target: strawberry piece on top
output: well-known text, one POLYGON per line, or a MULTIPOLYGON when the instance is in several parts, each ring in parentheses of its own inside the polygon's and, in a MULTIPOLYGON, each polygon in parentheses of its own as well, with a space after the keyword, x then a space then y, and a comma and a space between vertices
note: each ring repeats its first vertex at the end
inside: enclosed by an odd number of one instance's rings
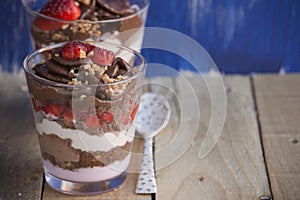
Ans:
MULTIPOLYGON (((77 5, 74 0, 49 0, 40 11, 39 13, 45 15, 49 17, 56 18, 62 20, 66 20, 73 21, 77 19, 81 16, 81 11, 79 7, 77 5)), ((48 31, 55 30, 59 29, 64 23, 59 22, 52 20, 40 17, 37 17, 35 21, 34 22, 35 26, 44 31, 48 31)))
POLYGON ((90 58, 93 62, 98 64, 102 66, 110 66, 114 60, 115 58, 115 54, 111 51, 97 47, 95 47, 88 56, 90 57, 90 58))
POLYGON ((96 47, 92 46, 94 45, 87 44, 83 42, 79 41, 70 41, 65 44, 62 49, 62 57, 67 60, 71 60, 82 59, 86 58, 87 54, 96 47))

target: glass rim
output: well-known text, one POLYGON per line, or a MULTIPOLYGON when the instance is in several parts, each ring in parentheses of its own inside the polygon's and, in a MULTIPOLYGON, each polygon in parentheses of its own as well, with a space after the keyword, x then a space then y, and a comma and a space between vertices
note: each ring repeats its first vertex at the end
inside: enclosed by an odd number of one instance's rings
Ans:
POLYGON ((83 85, 73 85, 65 83, 61 83, 49 80, 45 78, 39 76, 33 73, 31 68, 29 67, 27 63, 37 55, 43 52, 59 47, 63 45, 68 42, 59 43, 51 45, 41 48, 26 56, 23 62, 23 68, 26 74, 30 75, 31 76, 35 79, 39 81, 44 81, 49 85, 51 85, 57 87, 73 88, 86 87, 101 87, 115 85, 125 83, 132 80, 141 75, 144 71, 146 67, 146 62, 144 58, 140 53, 133 49, 128 48, 128 47, 112 43, 96 41, 88 41, 89 43, 96 44, 100 44, 111 45, 115 47, 117 47, 132 53, 132 54, 136 56, 141 60, 141 64, 137 65, 139 66, 132 68, 134 69, 138 69, 137 73, 132 76, 122 80, 116 82, 108 83, 89 84, 83 85))
POLYGON ((46 19, 64 23, 87 23, 87 22, 92 24, 107 23, 112 23, 120 21, 125 20, 132 18, 137 15, 139 15, 145 11, 146 10, 147 10, 150 4, 150 0, 144 0, 145 2, 145 6, 140 9, 136 12, 127 16, 119 17, 121 18, 102 20, 94 21, 81 19, 73 20, 64 20, 52 17, 42 14, 37 11, 33 10, 31 7, 26 4, 26 0, 21 0, 24 7, 27 12, 33 16, 38 16, 46 19))

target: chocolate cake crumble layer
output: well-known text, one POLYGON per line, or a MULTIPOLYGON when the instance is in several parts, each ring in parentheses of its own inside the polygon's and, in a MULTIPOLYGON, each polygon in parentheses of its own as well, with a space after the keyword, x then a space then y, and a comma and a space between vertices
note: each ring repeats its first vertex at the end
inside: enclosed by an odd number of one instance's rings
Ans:
POLYGON ((120 147, 115 147, 107 152, 99 151, 93 152, 83 151, 79 149, 76 149, 71 146, 71 139, 62 139, 54 134, 43 134, 39 135, 39 139, 41 147, 41 152, 42 156, 45 160, 49 160, 53 165, 68 170, 73 171, 80 168, 105 167, 115 162, 124 160, 126 156, 130 153, 131 142, 127 142, 124 146, 120 147))

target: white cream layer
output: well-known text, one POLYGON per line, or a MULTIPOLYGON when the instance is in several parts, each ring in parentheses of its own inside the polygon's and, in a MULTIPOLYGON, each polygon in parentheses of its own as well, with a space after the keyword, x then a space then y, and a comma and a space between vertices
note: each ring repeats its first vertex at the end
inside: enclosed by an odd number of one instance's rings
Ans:
POLYGON ((56 177, 66 180, 80 182, 93 182, 106 180, 111 179, 121 174, 126 171, 129 165, 130 159, 130 154, 122 161, 116 161, 110 165, 103 167, 83 168, 72 171, 63 169, 52 164, 47 160, 43 160, 44 168, 48 173, 49 173, 56 177))
POLYGON ((61 125, 54 121, 51 121, 47 119, 43 119, 41 124, 37 122, 36 127, 40 135, 41 134, 54 134, 63 139, 71 139, 72 141, 71 147, 85 151, 108 151, 115 147, 124 146, 128 142, 132 142, 134 138, 135 128, 134 126, 129 127, 127 131, 125 130, 115 133, 109 132, 99 136, 97 135, 90 135, 85 132, 86 131, 63 128, 61 125))

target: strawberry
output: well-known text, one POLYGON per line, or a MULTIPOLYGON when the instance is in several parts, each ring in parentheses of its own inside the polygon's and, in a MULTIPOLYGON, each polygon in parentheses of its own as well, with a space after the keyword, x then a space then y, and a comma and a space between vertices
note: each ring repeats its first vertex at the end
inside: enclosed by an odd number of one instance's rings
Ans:
POLYGON ((70 124, 71 124, 74 118, 73 116, 73 112, 71 108, 66 108, 63 114, 63 116, 65 123, 70 124))
POLYGON ((88 54, 95 48, 97 48, 95 46, 89 43, 85 43, 86 51, 87 55, 88 54))
POLYGON ((115 54, 111 51, 97 47, 95 47, 92 51, 90 55, 88 55, 93 62, 98 64, 102 66, 107 66, 111 65, 115 58, 115 54))
POLYGON ((132 122, 135 118, 138 108, 138 104, 137 103, 133 109, 132 113, 131 113, 130 117, 132 120, 132 122))
MULTIPOLYGON (((62 20, 68 20, 72 21, 78 19, 81 15, 81 11, 79 7, 76 4, 74 0, 49 0, 40 11, 39 13, 44 15, 62 20)), ((34 23, 38 28, 44 31, 48 31, 55 30, 59 29, 64 23, 58 22, 44 18, 40 17, 37 17, 34 23)))
POLYGON ((86 126, 89 127, 95 127, 99 126, 99 120, 97 116, 91 115, 91 117, 90 115, 85 123, 86 126))
POLYGON ((114 117, 112 113, 108 112, 104 112, 100 114, 99 113, 99 118, 103 121, 107 123, 111 123, 113 121, 114 117))
POLYGON ((74 60, 78 59, 85 58, 88 53, 95 48, 93 45, 87 44, 83 42, 79 41, 69 41, 71 42, 67 42, 62 48, 62 57, 67 60, 74 60))
POLYGON ((59 117, 62 113, 64 109, 63 106, 55 103, 50 103, 44 106, 43 107, 42 109, 45 114, 48 115, 50 114, 54 116, 55 117, 59 117))

